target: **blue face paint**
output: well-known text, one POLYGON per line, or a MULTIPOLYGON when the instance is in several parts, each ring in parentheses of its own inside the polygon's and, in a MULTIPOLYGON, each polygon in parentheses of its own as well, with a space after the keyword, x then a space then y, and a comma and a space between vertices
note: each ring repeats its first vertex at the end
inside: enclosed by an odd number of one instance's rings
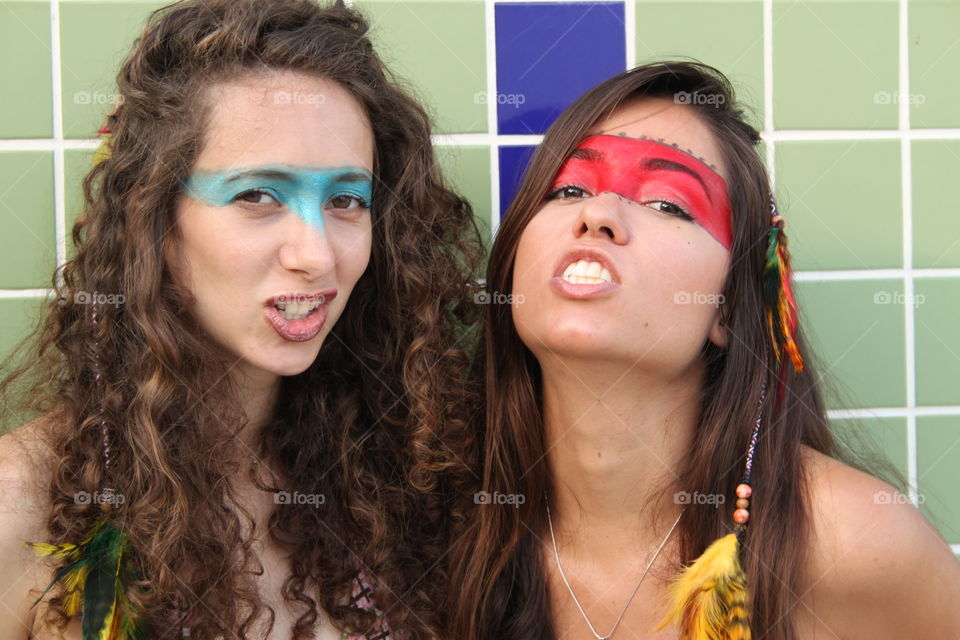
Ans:
POLYGON ((366 169, 347 166, 341 167, 308 168, 283 165, 272 165, 259 167, 233 168, 215 172, 205 171, 196 171, 182 183, 187 194, 211 206, 224 207, 232 203, 242 194, 253 191, 263 192, 297 215, 306 222, 323 230, 323 209, 328 208, 344 208, 331 206, 331 200, 339 196, 359 199, 361 208, 370 208, 373 187, 372 176, 366 169))

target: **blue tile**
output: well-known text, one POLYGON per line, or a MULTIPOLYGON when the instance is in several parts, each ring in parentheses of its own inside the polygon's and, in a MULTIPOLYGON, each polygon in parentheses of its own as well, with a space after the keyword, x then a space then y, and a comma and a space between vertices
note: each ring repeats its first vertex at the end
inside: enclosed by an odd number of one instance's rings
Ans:
POLYGON ((502 134, 543 134, 559 113, 588 89, 626 68, 626 50, 623 2, 531 2, 500 4, 495 5, 498 132, 502 134))
POLYGON ((532 158, 537 146, 523 145, 519 146, 499 146, 499 176, 500 198, 500 213, 501 219, 512 201, 518 190, 528 163, 532 158))

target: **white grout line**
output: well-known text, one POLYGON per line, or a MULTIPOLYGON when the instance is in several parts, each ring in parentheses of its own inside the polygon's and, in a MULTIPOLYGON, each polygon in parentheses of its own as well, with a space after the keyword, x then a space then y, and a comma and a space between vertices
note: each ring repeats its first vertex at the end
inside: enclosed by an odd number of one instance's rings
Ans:
MULTIPOLYGON (((919 268, 915 269, 874 269, 852 270, 816 270, 794 271, 796 281, 839 281, 893 279, 902 279, 911 274, 915 277, 947 278, 952 277, 960 277, 960 268, 919 268)), ((906 300, 912 300, 912 298, 906 298, 906 291, 904 295, 906 300)))
POLYGON ((637 64, 636 51, 636 2, 633 0, 625 0, 624 5, 624 12, 625 40, 626 49, 625 54, 627 70, 631 69, 637 64))
MULTIPOLYGON (((764 89, 764 129, 771 134, 774 132, 773 111, 773 13, 772 0, 764 0, 762 10, 763 34, 763 67, 764 89)), ((763 139, 772 140, 774 139, 765 134, 763 139)))
MULTIPOLYGON (((900 139, 901 153, 901 179, 902 201, 904 296, 907 301, 914 300, 915 281, 912 265, 912 141, 905 136, 900 139)), ((899 0, 899 78, 898 123, 900 132, 910 132, 910 101, 904 98, 910 93, 909 68, 908 0, 899 0)), ((916 407, 915 304, 904 304, 905 319, 906 375, 907 407, 908 411, 916 407)), ((914 504, 918 504, 919 486, 917 432, 916 414, 907 413, 907 450, 909 497, 914 504)))
POLYGON ((960 129, 913 129, 877 129, 855 130, 768 130, 761 132, 764 137, 779 141, 816 141, 851 140, 856 141, 868 139, 885 140, 891 140, 906 139, 910 140, 921 139, 960 139, 960 129))
POLYGON ((0 289, 0 299, 15 299, 42 298, 50 295, 54 295, 54 289, 20 289, 16 290, 4 289, 0 289))
POLYGON ((854 419, 877 418, 905 418, 927 416, 960 416, 960 405, 938 405, 940 406, 902 407, 890 407, 843 409, 833 409, 827 411, 827 418, 832 419, 854 419))
POLYGON ((10 139, 0 140, 0 151, 54 151, 58 146, 58 142, 65 149, 96 149, 98 142, 97 140, 56 140, 52 138, 48 139, 10 139))
MULTIPOLYGON (((499 140, 497 117, 497 107, 496 44, 495 0, 485 0, 485 33, 487 78, 487 112, 488 134, 483 137, 487 140, 479 144, 489 144, 490 184, 491 208, 490 206, 491 242, 496 233, 500 223, 499 148, 497 144, 499 140)), ((460 136, 448 136, 454 145, 458 143, 460 136)))
MULTIPOLYGON (((832 141, 853 141, 869 139, 882 140, 960 140, 960 129, 869 130, 784 130, 772 131, 768 129, 760 132, 766 142, 799 141, 821 142, 832 141)), ((433 134, 433 143, 442 146, 471 145, 536 145, 542 141, 543 136, 538 134, 528 135, 498 135, 494 133, 464 133, 460 134, 433 134)), ((0 139, 0 151, 51 151, 55 149, 58 140, 42 138, 44 139, 0 139)), ((63 139, 61 141, 63 149, 95 149, 100 142, 96 139, 63 139)), ((490 89, 490 75, 495 80, 495 68, 492 74, 488 74, 488 90, 493 91, 495 87, 490 89)), ((493 125, 496 117, 495 105, 488 105, 488 109, 493 106, 493 125)))
POLYGON ((53 118, 54 203, 55 215, 56 257, 57 265, 63 264, 66 260, 65 174, 63 123, 62 89, 59 0, 50 0, 51 35, 52 84, 53 118))
POLYGON ((763 95, 764 117, 764 129, 761 133, 761 137, 764 142, 766 153, 765 159, 772 193, 776 194, 775 142, 778 134, 774 129, 773 106, 773 11, 772 0, 764 0, 762 8, 763 38, 763 70, 764 84, 763 95))

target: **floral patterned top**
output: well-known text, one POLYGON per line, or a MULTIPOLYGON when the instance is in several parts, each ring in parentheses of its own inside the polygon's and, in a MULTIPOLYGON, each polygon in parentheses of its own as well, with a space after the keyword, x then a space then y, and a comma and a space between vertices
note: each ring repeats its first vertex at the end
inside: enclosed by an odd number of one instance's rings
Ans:
POLYGON ((405 634, 392 631, 387 617, 376 608, 376 604, 372 597, 373 589, 362 569, 358 571, 351 600, 351 604, 358 608, 365 610, 373 609, 380 618, 380 627, 374 635, 364 634, 350 634, 344 631, 341 635, 341 640, 405 640, 405 634))

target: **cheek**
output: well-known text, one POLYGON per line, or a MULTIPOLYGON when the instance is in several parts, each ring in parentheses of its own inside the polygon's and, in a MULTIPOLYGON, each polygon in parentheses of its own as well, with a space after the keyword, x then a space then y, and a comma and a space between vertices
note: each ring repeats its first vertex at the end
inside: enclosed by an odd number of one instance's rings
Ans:
POLYGON ((553 265, 551 261, 558 258, 550 250, 557 246, 556 239, 559 220, 555 219, 553 224, 543 212, 533 217, 522 232, 518 240, 513 272, 512 290, 514 294, 522 294, 528 299, 537 294, 538 286, 545 289, 553 265))
POLYGON ((251 284, 259 280, 256 274, 266 270, 275 259, 277 243, 274 234, 264 232, 263 228, 249 228, 232 219, 229 212, 205 206, 193 206, 184 209, 178 217, 178 227, 179 241, 175 259, 179 270, 183 275, 201 307, 219 303, 227 299, 232 305, 245 298, 237 294, 248 294, 251 284))
POLYGON ((354 286, 368 266, 372 249, 372 229, 368 215, 366 220, 358 224, 336 228, 328 225, 328 241, 335 256, 338 283, 338 287, 349 290, 354 286))

